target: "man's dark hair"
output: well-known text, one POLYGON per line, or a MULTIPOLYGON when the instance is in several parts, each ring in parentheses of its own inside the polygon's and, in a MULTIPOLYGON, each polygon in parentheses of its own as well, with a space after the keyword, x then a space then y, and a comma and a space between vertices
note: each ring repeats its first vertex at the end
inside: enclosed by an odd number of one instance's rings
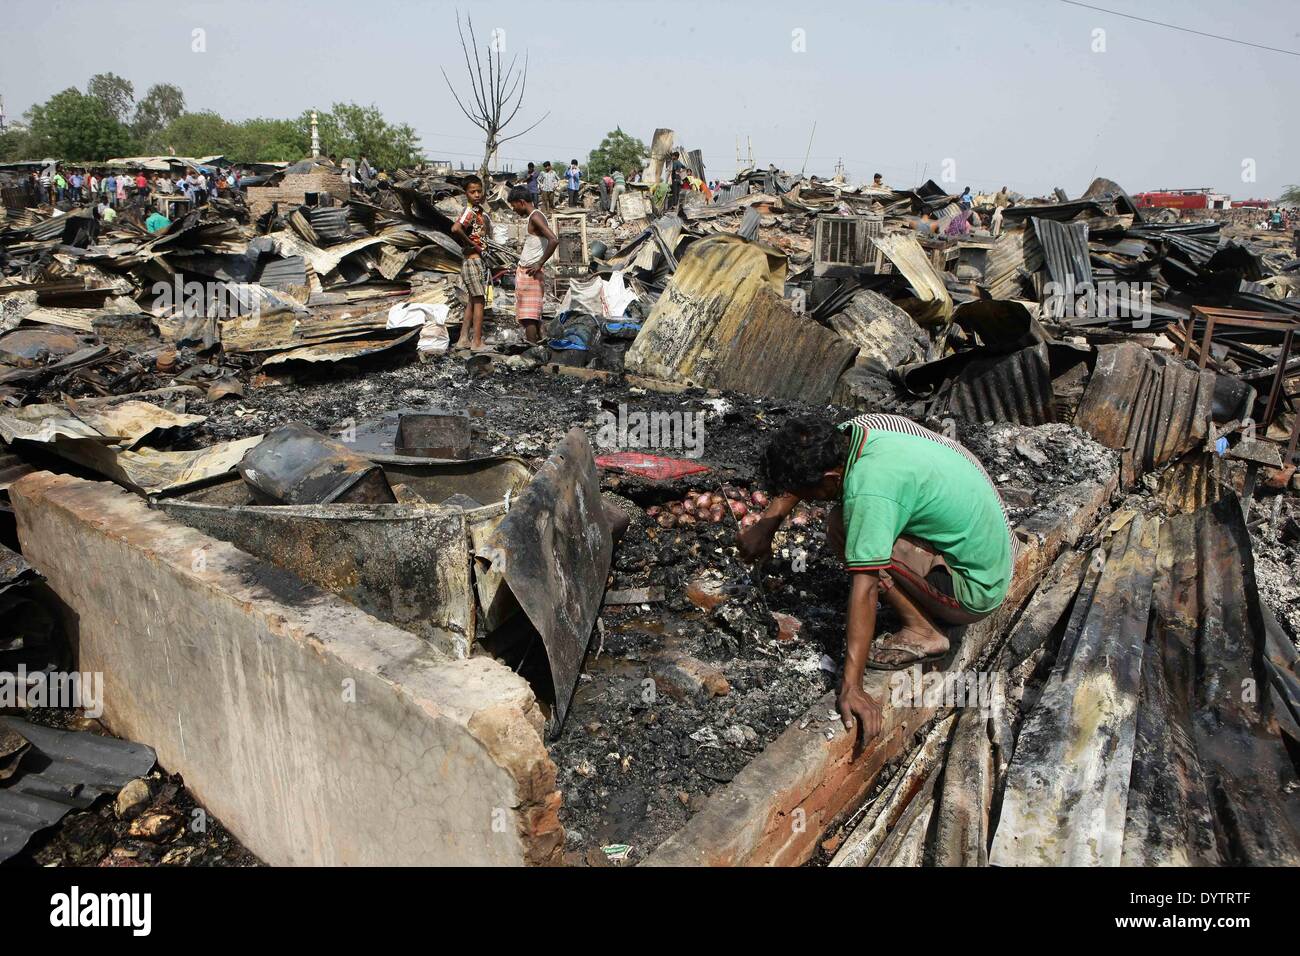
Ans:
POLYGON ((772 493, 781 493, 810 487, 819 483, 826 472, 843 464, 847 451, 848 436, 839 430, 826 418, 806 416, 789 419, 781 425, 764 450, 761 462, 762 471, 772 493))
POLYGON ((508 195, 508 203, 523 202, 527 202, 532 203, 531 194, 526 186, 518 185, 512 187, 508 195))
POLYGON ((529 162, 526 167, 530 170, 534 170, 535 166, 533 162, 529 162))
POLYGON ((477 185, 482 187, 483 183, 479 176, 475 175, 471 175, 466 177, 463 184, 463 188, 467 191, 471 185, 477 185))

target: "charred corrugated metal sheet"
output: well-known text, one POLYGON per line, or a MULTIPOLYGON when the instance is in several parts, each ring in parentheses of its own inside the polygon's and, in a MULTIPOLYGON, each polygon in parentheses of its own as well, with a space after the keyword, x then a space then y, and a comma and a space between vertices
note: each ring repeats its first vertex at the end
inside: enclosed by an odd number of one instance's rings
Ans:
POLYGON ((610 522, 603 508, 599 480, 590 444, 580 428, 571 429, 476 555, 503 577, 544 644, 554 690, 554 710, 549 729, 553 737, 562 728, 600 608, 613 551, 610 522))
POLYGON ((781 297, 786 277, 786 259, 777 251, 732 235, 718 234, 694 242, 684 256, 626 356, 627 371, 650 378, 708 386, 714 382, 724 350, 738 337, 750 307, 760 289, 765 287, 781 297))
POLYGON ((947 321, 953 310, 952 299, 942 278, 934 268, 928 255, 913 235, 905 233, 896 233, 870 239, 875 247, 881 251, 908 281, 915 294, 915 303, 904 300, 899 303, 921 324, 940 324, 947 321))
POLYGON ((1055 421, 1054 403, 1048 347, 1045 342, 1013 353, 972 359, 958 374, 949 399, 949 411, 966 419, 979 422, 1008 422, 1027 425, 1036 425, 1055 421))
POLYGON ((1172 518, 1162 527, 1149 653, 1159 656, 1158 667, 1153 663, 1142 706, 1157 710, 1151 738, 1135 756, 1136 803, 1146 811, 1149 825, 1135 829, 1125 844, 1125 864, 1222 862, 1232 865, 1300 865, 1300 779, 1279 733, 1275 698, 1267 692, 1271 676, 1265 662, 1267 637, 1254 578, 1251 542, 1238 502, 1230 497, 1195 513, 1172 518))
POLYGON ((1292 702, 1300 692, 1294 646, 1276 636, 1256 591, 1250 538, 1237 497, 1227 494, 1206 507, 1157 522, 1131 512, 1111 523, 1116 535, 1104 561, 1093 561, 1078 594, 1050 679, 1016 740, 991 855, 993 864, 1064 863, 1143 865, 1296 865, 1300 860, 1300 781, 1284 738, 1296 724, 1292 702))
POLYGON ((1145 349, 1133 342, 1100 347, 1094 369, 1073 422, 1106 447, 1121 450, 1121 478, 1129 484, 1142 473, 1170 461, 1202 444, 1211 416, 1215 378, 1214 373, 1145 349))
POLYGON ((35 833, 56 823, 69 811, 86 809, 101 797, 115 793, 130 780, 148 773, 156 762, 155 751, 145 745, 84 732, 68 732, 40 726, 14 717, 0 717, 0 730, 25 739, 30 746, 21 756, 13 773, 0 781, 0 864, 19 853, 35 833))
POLYGON ((761 288, 749 306, 736 336, 719 347, 716 374, 710 383, 715 387, 777 398, 798 399, 812 403, 829 402, 839 376, 852 365, 859 349, 856 345, 810 320, 794 315, 783 299, 769 288, 761 288))
POLYGON ((830 324, 838 334, 861 349, 857 360, 874 359, 882 369, 892 369, 901 364, 923 358, 929 341, 925 333, 907 313, 879 293, 869 290, 859 290, 854 294, 842 311, 831 317, 830 324))
POLYGON ((1021 729, 1007 774, 1000 817, 989 860, 995 865, 1119 865, 1123 849, 1124 825, 1136 728, 1141 670, 1156 562, 1159 522, 1136 513, 1116 534, 1100 571, 1092 570, 1074 606, 1051 676, 1021 729))
POLYGON ((1190 513, 1209 506, 1229 494, 1223 459, 1211 451, 1197 455, 1190 455, 1177 462, 1161 474, 1156 496, 1163 509, 1170 514, 1190 513))
POLYGON ((306 260, 301 256, 292 256, 281 259, 273 260, 266 263, 259 278, 259 284, 265 287, 284 291, 305 290, 309 288, 309 281, 306 260))
POLYGON ((318 206, 309 208, 307 214, 312 230, 322 243, 331 244, 353 238, 346 206, 318 206))
POLYGON ((1045 262, 1050 278, 1064 288, 1076 290, 1086 283, 1091 284, 1093 279, 1088 242, 1088 227, 1086 223, 1078 222, 1063 223, 1034 216, 1031 220, 1037 241, 1042 249, 1045 262))
POLYGON ((1030 241, 1029 230, 1025 227, 1006 231, 995 241, 986 258, 983 284, 995 299, 1008 299, 1020 295, 1024 278, 1042 268, 1042 249, 1036 241, 1030 241))

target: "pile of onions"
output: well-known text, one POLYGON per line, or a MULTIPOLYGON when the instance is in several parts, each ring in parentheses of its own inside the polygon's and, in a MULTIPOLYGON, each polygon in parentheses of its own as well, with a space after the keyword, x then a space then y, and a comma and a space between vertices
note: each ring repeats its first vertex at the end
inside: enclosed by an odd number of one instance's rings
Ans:
POLYGON ((645 513, 664 529, 702 524, 737 523, 742 528, 749 528, 758 521, 761 513, 769 502, 769 497, 762 491, 750 492, 742 488, 725 487, 722 493, 702 491, 691 491, 682 500, 669 502, 662 506, 651 506, 645 513))

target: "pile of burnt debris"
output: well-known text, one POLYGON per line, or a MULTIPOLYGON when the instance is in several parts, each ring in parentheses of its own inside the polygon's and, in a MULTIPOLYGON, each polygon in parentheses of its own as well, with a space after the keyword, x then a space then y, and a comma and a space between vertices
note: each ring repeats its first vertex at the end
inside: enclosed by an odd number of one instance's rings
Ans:
MULTIPOLYGON (((812 841, 779 860, 861 865, 944 863, 1300 863, 1300 675, 1298 671, 1300 358, 1290 351, 1300 320, 1300 259, 1274 235, 1216 221, 1149 216, 1115 183, 1099 178, 1079 196, 954 195, 931 181, 909 190, 747 169, 713 194, 688 189, 668 202, 650 174, 611 197, 599 183, 552 220, 560 245, 544 279, 544 341, 527 343, 513 317, 513 280, 526 228, 507 202, 511 175, 492 177, 486 352, 450 349, 468 301, 452 226, 464 206, 462 175, 418 171, 353 190, 329 162, 307 161, 189 212, 154 234, 127 215, 105 224, 85 208, 7 208, 0 230, 0 492, 45 470, 120 485, 169 519, 234 547, 425 641, 442 660, 489 656, 527 680, 542 710, 564 837, 551 862, 640 862, 687 834, 692 820, 794 732, 819 727, 843 656, 847 576, 826 542, 826 512, 801 505, 761 567, 740 560, 735 536, 768 501, 755 456, 766 434, 796 413, 899 413, 960 441, 985 464, 1022 542, 1038 547, 1006 616, 961 638, 933 674, 964 668, 993 676, 975 707, 939 695, 916 724, 902 720, 857 783, 823 806, 812 841), (1097 489, 1086 527, 1060 531, 1081 513, 1081 490, 1097 489)), ((255 859, 217 825, 189 827, 207 793, 182 789, 183 765, 155 769, 154 741, 118 741, 112 700, 95 728, 0 698, 0 858, 40 863, 249 863, 255 859), (118 747, 93 761, 77 750, 118 747)), ((32 681, 76 668, 65 601, 24 558, 22 528, 7 500, 0 507, 0 670, 32 681)))

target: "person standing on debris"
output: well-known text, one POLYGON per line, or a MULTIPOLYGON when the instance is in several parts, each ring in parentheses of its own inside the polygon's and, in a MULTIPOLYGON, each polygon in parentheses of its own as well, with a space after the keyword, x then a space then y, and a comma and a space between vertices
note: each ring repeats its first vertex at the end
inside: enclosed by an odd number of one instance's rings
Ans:
POLYGON ((882 174, 878 173, 873 173, 872 187, 876 189, 886 189, 888 188, 884 182, 882 174))
POLYGON ((578 207, 578 197, 581 184, 581 173, 576 158, 571 160, 571 163, 565 174, 570 207, 578 207))
POLYGON ((964 209, 970 209, 973 205, 973 198, 971 192, 971 187, 967 186, 964 189, 958 200, 960 205, 964 209))
POLYGON ((994 200, 995 209, 999 209, 1012 205, 1008 188, 1005 184, 995 195, 994 200))
POLYGON ((530 201, 535 207, 539 202, 539 185, 538 183, 539 175, 534 163, 528 162, 527 169, 526 188, 530 196, 530 201))
POLYGON ((170 220, 160 212, 155 211, 145 220, 145 227, 148 232, 155 233, 160 231, 170 225, 170 220))
POLYGON ((670 190, 667 209, 676 210, 679 206, 681 190, 686 174, 686 167, 680 157, 680 151, 674 149, 670 171, 670 190))
POLYGON ((56 171, 53 181, 58 202, 63 202, 67 196, 67 182, 62 173, 56 171))
POLYGON ((776 529, 802 499, 840 499, 828 521, 827 539, 843 556, 851 578, 843 674, 837 709, 846 729, 864 742, 880 732, 881 705, 861 688, 865 668, 896 670, 944 656, 950 648, 945 626, 969 624, 989 616, 1004 602, 1011 579, 1014 555, 1012 534, 998 492, 979 462, 963 446, 899 416, 867 414, 837 426, 818 416, 793 418, 780 427, 763 453, 763 470, 775 496, 757 523, 739 533, 739 550, 746 559, 768 555, 776 529), (902 622, 898 632, 875 640, 877 598, 888 604, 902 622))
POLYGON ((558 247, 558 239, 544 215, 536 208, 527 187, 515 186, 508 197, 512 209, 527 220, 525 239, 515 277, 516 317, 523 329, 525 339, 531 343, 541 342, 541 322, 544 297, 544 266, 558 247))
POLYGON ((611 191, 610 204, 610 211, 617 216, 618 213, 619 199, 626 191, 626 180, 623 172, 619 169, 615 169, 612 174, 612 179, 613 183, 611 191))
POLYGON ((471 348, 476 351, 483 349, 482 329, 488 279, 486 267, 482 258, 486 237, 490 235, 490 220, 483 206, 484 188, 482 180, 476 176, 470 176, 464 186, 468 203, 464 211, 453 225, 452 234, 462 246, 465 255, 461 268, 461 275, 469 301, 455 349, 471 348))
POLYGON ((542 200, 542 208, 545 214, 553 212, 554 206, 554 195, 559 183, 559 178, 552 168, 550 161, 544 161, 543 166, 543 171, 540 178, 540 185, 542 200))

